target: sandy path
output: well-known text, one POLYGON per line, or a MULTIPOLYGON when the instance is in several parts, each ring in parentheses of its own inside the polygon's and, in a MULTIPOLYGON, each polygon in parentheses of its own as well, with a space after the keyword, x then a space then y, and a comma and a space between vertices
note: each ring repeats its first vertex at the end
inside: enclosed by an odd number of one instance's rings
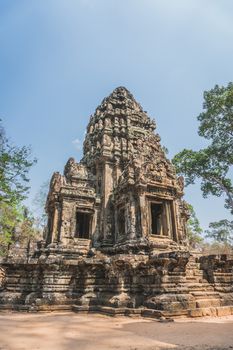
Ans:
POLYGON ((62 350, 101 350, 111 350, 115 349, 122 350, 146 350, 169 349, 233 349, 233 316, 222 318, 213 318, 198 320, 178 320, 172 323, 161 323, 155 320, 121 317, 114 318, 98 315, 84 315, 69 313, 42 313, 38 314, 6 313, 0 315, 0 350, 47 350, 51 349, 62 350))

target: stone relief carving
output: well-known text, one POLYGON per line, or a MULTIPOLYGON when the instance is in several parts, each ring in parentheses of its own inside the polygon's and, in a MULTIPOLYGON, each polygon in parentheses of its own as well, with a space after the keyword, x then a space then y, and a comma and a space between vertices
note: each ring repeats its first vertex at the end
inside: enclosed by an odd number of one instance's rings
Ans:
POLYGON ((88 172, 84 164, 76 163, 74 158, 70 158, 67 163, 65 167, 64 173, 67 178, 75 177, 80 178, 87 179, 88 177, 88 172))
POLYGON ((111 128, 112 124, 110 118, 106 118, 105 121, 105 127, 107 128, 111 128))
POLYGON ((112 141, 111 137, 107 134, 104 134, 103 139, 103 144, 108 147, 111 147, 112 145, 112 141))
POLYGON ((179 176, 177 180, 178 184, 180 188, 181 192, 183 192, 185 183, 184 182, 184 177, 183 176, 179 176))
POLYGON ((59 172, 55 172, 52 177, 50 184, 50 190, 53 192, 59 192, 62 186, 65 185, 66 182, 64 176, 62 176, 59 172))

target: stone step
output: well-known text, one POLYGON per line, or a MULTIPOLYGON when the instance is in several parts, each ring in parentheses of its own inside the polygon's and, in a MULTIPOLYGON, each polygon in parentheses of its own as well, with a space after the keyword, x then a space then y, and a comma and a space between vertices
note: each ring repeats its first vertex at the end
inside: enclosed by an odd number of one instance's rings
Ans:
POLYGON ((197 278, 195 277, 191 277, 193 276, 189 277, 186 277, 186 281, 191 282, 198 282, 197 278))
POLYGON ((199 270, 199 267, 195 265, 186 265, 186 270, 199 270))
POLYGON ((209 285, 204 286, 201 284, 200 283, 194 284, 187 283, 186 286, 186 288, 188 288, 192 294, 192 292, 205 291, 212 291, 213 289, 213 287, 209 285))
POLYGON ((200 283, 205 286, 205 285, 209 285, 207 286, 211 285, 212 286, 212 284, 210 284, 207 280, 203 279, 200 279, 199 282, 200 283))
POLYGON ((192 272, 196 275, 202 275, 205 273, 201 270, 195 270, 192 272))
POLYGON ((189 310, 188 316, 191 317, 197 317, 216 316, 222 316, 233 315, 233 307, 231 306, 224 306, 222 307, 215 307, 203 308, 193 309, 189 310))
POLYGON ((197 299, 211 299, 215 298, 216 299, 220 299, 220 296, 218 292, 210 291, 198 291, 196 292, 192 292, 191 294, 197 299))
POLYGON ((198 308, 215 307, 220 307, 221 305, 221 300, 218 298, 207 298, 203 299, 198 299, 196 302, 196 307, 198 308))
POLYGON ((189 263, 185 266, 190 267, 199 268, 200 267, 200 263, 192 262, 187 262, 189 263))

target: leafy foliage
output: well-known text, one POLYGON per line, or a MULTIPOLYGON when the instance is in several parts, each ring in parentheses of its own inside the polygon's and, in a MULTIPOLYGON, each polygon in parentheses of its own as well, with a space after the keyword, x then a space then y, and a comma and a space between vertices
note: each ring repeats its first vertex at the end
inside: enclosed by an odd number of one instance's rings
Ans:
POLYGON ((24 146, 20 148, 12 145, 6 137, 4 128, 0 123, 0 202, 4 202, 13 204, 21 202, 22 200, 26 198, 26 194, 29 188, 28 184, 29 182, 28 173, 31 167, 36 161, 35 159, 31 159, 31 151, 30 147, 24 146))
POLYGON ((208 148, 197 151, 189 150, 185 149, 176 155, 173 159, 173 163, 176 167, 177 173, 182 174, 184 177, 186 186, 193 184, 198 177, 201 181, 201 189, 204 197, 206 197, 210 194, 220 197, 224 194, 226 195, 225 207, 229 209, 233 212, 233 188, 232 184, 231 179, 227 176, 229 171, 229 166, 217 158, 212 148, 208 146, 208 148))
POLYGON ((222 243, 215 241, 211 242, 206 242, 202 244, 202 254, 205 255, 214 255, 229 254, 233 254, 233 247, 230 245, 226 243, 222 243))
POLYGON ((39 236, 39 231, 36 226, 36 222, 33 216, 29 212, 27 208, 22 206, 17 205, 17 206, 3 202, 0 206, 0 255, 5 255, 12 244, 16 244, 21 247, 27 246, 29 241, 39 236))
POLYGON ((211 146, 214 150, 217 157, 229 165, 233 165, 233 83, 229 83, 227 87, 219 87, 217 84, 214 89, 204 92, 204 105, 203 103, 204 112, 199 115, 198 119, 200 122, 199 131, 199 135, 204 137, 212 142, 211 146))
POLYGON ((194 209, 192 205, 188 203, 188 207, 190 212, 190 217, 187 223, 187 235, 189 242, 190 246, 194 248, 203 241, 203 239, 201 235, 203 231, 201 227, 200 228, 200 223, 197 217, 194 209))
POLYGON ((29 147, 24 146, 20 148, 15 146, 10 143, 5 134, 5 131, 0 121, 0 254, 5 254, 12 242, 16 240, 16 236, 20 233, 21 241, 22 236, 29 237, 35 232, 33 219, 26 216, 26 209, 22 206, 22 202, 26 197, 27 192, 29 188, 28 184, 29 182, 28 173, 31 167, 36 161, 35 159, 31 159, 31 151, 29 147))
POLYGON ((14 205, 10 205, 4 202, 1 202, 0 207, 0 255, 5 253, 12 242, 13 237, 15 232, 15 229, 17 224, 20 220, 20 214, 17 207, 14 205))
POLYGON ((39 231, 37 227, 37 222, 35 218, 33 216, 31 212, 25 207, 23 207, 22 210, 23 212, 22 219, 19 224, 19 236, 15 238, 18 239, 19 244, 21 242, 29 241, 39 235, 39 231))
POLYGON ((233 161, 233 84, 231 83, 226 87, 221 87, 215 86, 215 88, 209 91, 204 93, 204 112, 197 117, 200 122, 199 131, 199 135, 204 137, 211 141, 210 145, 206 148, 196 151, 185 149, 176 155, 173 159, 173 163, 176 168, 178 173, 184 176, 186 186, 194 183, 198 177, 201 181, 201 188, 204 197, 209 195, 220 196, 225 195, 225 207, 230 209, 233 214, 233 186, 229 174, 233 161))
POLYGON ((206 231, 206 236, 207 238, 211 238, 220 243, 223 243, 231 245, 233 244, 233 221, 225 220, 221 220, 219 221, 210 223, 209 228, 211 229, 206 231))
POLYGON ((41 185, 39 190, 36 194, 34 198, 33 202, 35 209, 36 212, 38 216, 38 223, 39 227, 43 230, 45 228, 47 221, 47 215, 45 211, 45 209, 47 197, 49 190, 50 181, 48 180, 41 185))

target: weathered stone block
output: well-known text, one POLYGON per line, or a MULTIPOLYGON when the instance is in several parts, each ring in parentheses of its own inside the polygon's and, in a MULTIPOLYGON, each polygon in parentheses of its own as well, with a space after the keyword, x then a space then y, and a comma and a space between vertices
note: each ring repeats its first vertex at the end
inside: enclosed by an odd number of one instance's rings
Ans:
POLYGON ((232 308, 230 307, 224 306, 226 307, 220 307, 216 308, 217 314, 217 316, 227 316, 232 314, 232 308))

